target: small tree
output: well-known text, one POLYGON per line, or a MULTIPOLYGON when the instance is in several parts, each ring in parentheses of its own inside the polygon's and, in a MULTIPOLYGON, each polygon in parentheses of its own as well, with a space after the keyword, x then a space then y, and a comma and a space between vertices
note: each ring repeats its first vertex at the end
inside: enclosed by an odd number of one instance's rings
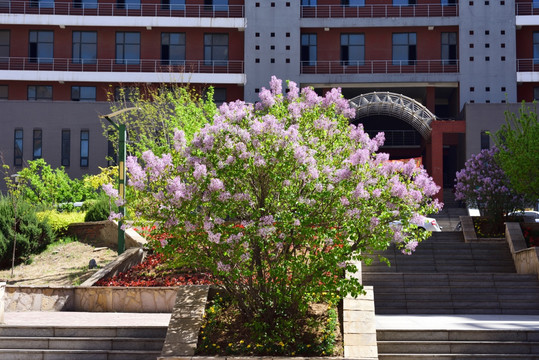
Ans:
POLYGON ((530 202, 536 202, 539 198, 539 123, 536 110, 528 107, 523 102, 518 116, 513 113, 505 112, 506 122, 494 136, 494 141, 500 151, 496 154, 496 159, 510 180, 512 186, 515 190, 525 195, 530 202))
POLYGON ((494 147, 492 148, 483 150, 466 161, 465 168, 460 171, 456 174, 455 196, 456 200, 463 200, 471 207, 477 207, 481 213, 496 222, 502 223, 505 214, 516 209, 522 208, 524 201, 523 197, 513 190, 509 179, 496 160, 498 149, 494 147))
POLYGON ((351 261, 364 259, 364 255, 376 249, 385 249, 393 242, 406 253, 411 253, 420 241, 428 236, 416 227, 424 221, 424 215, 437 211, 442 206, 430 198, 440 190, 428 175, 412 161, 405 164, 388 162, 388 155, 375 153, 383 142, 383 133, 371 140, 362 127, 348 124, 355 112, 336 88, 321 97, 308 87, 300 92, 295 83, 289 81, 289 93, 283 96, 281 81, 273 77, 269 89, 262 88, 259 102, 253 105, 238 101, 221 106, 219 114, 195 135, 189 145, 182 131, 175 131, 175 151, 158 157, 150 151, 144 152, 141 159, 130 157, 127 162, 132 197, 129 201, 136 209, 138 216, 159 221, 173 237, 157 245, 176 265, 211 272, 239 307, 252 340, 265 344, 280 344, 278 351, 290 353, 299 346, 296 341, 305 328, 313 325, 306 322, 309 303, 327 300, 350 293, 356 297, 363 290, 356 278, 344 277, 344 271, 358 271, 351 261))
MULTIPOLYGON (((158 88, 120 88, 116 94, 109 92, 110 107, 113 112, 128 107, 135 107, 139 110, 124 113, 117 116, 115 120, 126 125, 129 140, 127 144, 127 153, 140 157, 144 151, 151 149, 157 155, 170 151, 173 145, 173 134, 175 128, 183 129, 189 141, 193 134, 211 119, 218 110, 213 101, 213 88, 209 87, 203 96, 192 87, 173 85, 168 86, 164 85, 158 88)), ((115 144, 118 142, 118 132, 107 122, 102 122, 105 137, 115 144)))

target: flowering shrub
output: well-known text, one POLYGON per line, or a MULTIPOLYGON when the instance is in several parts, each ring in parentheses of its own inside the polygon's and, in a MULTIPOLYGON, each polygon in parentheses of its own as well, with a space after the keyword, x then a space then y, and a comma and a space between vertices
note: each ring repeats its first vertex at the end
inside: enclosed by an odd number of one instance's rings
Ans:
POLYGON ((483 150, 466 161, 465 168, 456 173, 455 200, 463 200, 471 207, 477 207, 481 212, 481 214, 490 218, 500 220, 505 214, 518 208, 522 208, 524 202, 524 198, 512 189, 509 180, 503 171, 496 162, 495 157, 498 152, 497 147, 483 150))
POLYGON ((539 245, 539 227, 535 224, 531 224, 521 223, 521 228, 528 248, 529 247, 538 247, 539 245))
POLYGON ((411 253, 420 241, 429 235, 420 232, 416 224, 424 223, 424 215, 440 210, 441 204, 431 198, 439 189, 425 171, 414 163, 388 162, 388 155, 376 152, 385 139, 382 133, 371 140, 360 125, 350 125, 348 120, 356 114, 337 88, 320 97, 310 88, 299 89, 293 81, 288 83, 289 93, 283 94, 281 80, 272 77, 269 89, 261 89, 259 103, 249 104, 239 101, 223 104, 211 123, 202 128, 188 145, 182 130, 175 131, 175 150, 159 157, 147 150, 140 159, 129 157, 126 164, 129 172, 130 200, 138 218, 157 220, 172 236, 157 249, 182 266, 210 272, 234 299, 256 343, 267 344, 285 342, 288 353, 300 345, 293 342, 302 330, 309 303, 323 301, 350 293, 356 297, 363 290, 357 279, 344 277, 344 271, 355 272, 357 267, 350 261, 363 259, 364 254, 388 247, 392 241, 405 253, 411 253))

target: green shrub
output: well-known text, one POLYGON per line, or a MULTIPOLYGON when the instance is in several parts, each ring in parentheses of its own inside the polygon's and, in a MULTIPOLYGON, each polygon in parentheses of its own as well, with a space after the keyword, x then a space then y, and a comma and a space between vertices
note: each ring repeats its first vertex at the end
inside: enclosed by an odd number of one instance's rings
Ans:
POLYGON ((68 228, 69 224, 73 223, 84 222, 85 220, 85 214, 81 212, 59 212, 55 210, 49 210, 36 213, 39 220, 47 220, 57 237, 65 235, 68 228))
POLYGON ((16 251, 15 256, 16 264, 26 260, 29 255, 40 252, 50 243, 54 241, 54 234, 50 226, 46 220, 39 220, 32 205, 27 202, 21 200, 17 201, 15 207, 11 198, 2 196, 0 199, 0 268, 8 268, 11 264, 13 245, 13 240, 16 235, 16 251), (14 208, 16 208, 16 230, 14 230, 15 221, 14 208))
POLYGON ((109 198, 105 196, 101 196, 94 204, 90 206, 86 213, 84 220, 86 222, 107 220, 112 210, 114 211, 118 211, 116 206, 113 203, 111 209, 111 203, 109 198))

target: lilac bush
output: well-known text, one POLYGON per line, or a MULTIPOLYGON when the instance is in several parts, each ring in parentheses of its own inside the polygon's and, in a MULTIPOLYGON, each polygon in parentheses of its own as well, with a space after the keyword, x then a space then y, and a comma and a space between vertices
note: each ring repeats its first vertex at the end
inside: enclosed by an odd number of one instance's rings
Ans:
POLYGON ((525 203, 524 198, 513 190, 510 184, 510 181, 495 159, 498 152, 497 146, 490 149, 485 149, 476 155, 472 155, 465 163, 465 168, 456 173, 455 199, 465 201, 468 206, 478 208, 483 215, 500 222, 505 214, 521 207, 525 203))
POLYGON ((136 216, 158 221, 174 237, 157 250, 169 255, 177 265, 210 272, 234 299, 256 341, 286 343, 281 348, 285 351, 293 350, 298 334, 304 330, 309 303, 324 301, 350 293, 355 296, 362 292, 362 285, 354 278, 343 277, 345 271, 356 272, 353 260, 361 260, 374 250, 385 249, 393 242, 405 253, 412 253, 419 242, 429 235, 418 230, 417 224, 423 223, 425 215, 438 211, 442 205, 432 198, 439 189, 425 171, 413 162, 388 162, 388 154, 376 153, 385 140, 382 132, 371 140, 361 125, 349 125, 356 113, 336 88, 321 97, 310 88, 299 89, 295 83, 288 82, 288 94, 283 93, 281 80, 272 77, 269 89, 262 88, 259 103, 251 104, 240 101, 222 104, 212 123, 202 128, 188 144, 181 129, 176 131, 174 151, 159 157, 147 150, 140 159, 130 157, 127 162, 130 191, 129 204, 134 207, 136 216))

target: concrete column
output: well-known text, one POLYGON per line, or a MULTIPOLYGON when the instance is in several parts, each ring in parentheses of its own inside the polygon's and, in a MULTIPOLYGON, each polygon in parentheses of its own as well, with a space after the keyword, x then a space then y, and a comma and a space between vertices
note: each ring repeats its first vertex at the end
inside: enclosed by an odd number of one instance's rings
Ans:
POLYGON ((440 128, 433 127, 433 130, 431 134, 431 157, 430 155, 432 165, 431 170, 431 175, 434 181, 437 185, 441 187, 440 190, 436 196, 440 201, 443 201, 443 132, 440 128))
POLYGON ((0 324, 3 324, 4 322, 4 296, 6 283, 4 282, 0 282, 0 324))
POLYGON ((435 111, 435 102, 436 98, 435 93, 435 87, 430 86, 432 87, 426 87, 426 103, 425 105, 429 111, 431 111, 434 115, 435 111))

